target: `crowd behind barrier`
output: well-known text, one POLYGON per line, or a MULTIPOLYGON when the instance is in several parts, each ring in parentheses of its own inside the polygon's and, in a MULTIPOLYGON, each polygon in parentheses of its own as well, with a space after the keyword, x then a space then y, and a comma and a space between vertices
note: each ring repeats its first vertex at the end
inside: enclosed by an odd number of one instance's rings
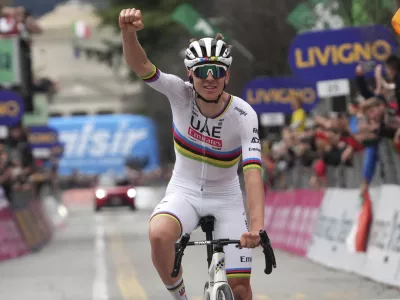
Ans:
MULTIPOLYGON (((23 125, 22 116, 10 118, 4 121, 8 116, 2 115, 0 143, 0 261, 20 256, 40 249, 50 241, 56 228, 61 225, 64 219, 60 218, 59 187, 57 172, 59 154, 55 148, 45 160, 35 157, 30 139, 29 128, 23 125)), ((19 7, 0 6, 0 37, 5 38, 12 36, 18 36, 23 44, 27 45, 31 43, 30 35, 41 33, 41 29, 25 8, 19 7)), ((30 84, 22 84, 6 83, 6 85, 0 84, 0 93, 12 90, 19 97, 23 97, 26 104, 22 105, 23 101, 18 102, 17 112, 26 110, 30 105, 26 87, 30 84)), ((30 93, 37 91, 55 93, 55 86, 50 79, 38 79, 32 78, 33 88, 30 93)), ((62 213, 65 218, 65 209, 62 213)))
POLYGON ((55 228, 60 224, 60 219, 56 220, 58 207, 59 191, 57 184, 57 160, 54 154, 47 160, 36 159, 33 155, 29 143, 27 129, 20 124, 8 128, 9 134, 7 138, 0 140, 0 260, 8 259, 22 255, 32 251, 36 251, 40 249, 51 240, 55 228))
POLYGON ((265 204, 265 226, 274 247, 305 257, 332 268, 352 272, 389 285, 400 287, 400 276, 398 272, 400 265, 400 161, 399 157, 400 129, 399 115, 400 92, 400 60, 392 55, 385 64, 387 79, 382 77, 382 66, 376 66, 374 80, 367 82, 364 77, 362 66, 358 66, 355 71, 355 79, 360 96, 349 103, 347 112, 322 115, 311 115, 309 124, 305 122, 305 114, 301 107, 301 98, 294 102, 294 111, 290 126, 283 128, 280 141, 263 141, 263 169, 266 195, 265 204))

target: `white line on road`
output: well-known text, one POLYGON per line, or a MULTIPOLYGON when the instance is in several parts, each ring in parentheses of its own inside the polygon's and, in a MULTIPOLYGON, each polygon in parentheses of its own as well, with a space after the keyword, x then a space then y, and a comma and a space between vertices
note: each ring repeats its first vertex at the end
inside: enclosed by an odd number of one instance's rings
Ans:
POLYGON ((95 241, 94 258, 95 276, 93 284, 92 295, 92 300, 107 300, 109 299, 107 283, 107 278, 105 248, 105 240, 104 235, 105 235, 102 216, 100 215, 96 215, 96 232, 95 241))

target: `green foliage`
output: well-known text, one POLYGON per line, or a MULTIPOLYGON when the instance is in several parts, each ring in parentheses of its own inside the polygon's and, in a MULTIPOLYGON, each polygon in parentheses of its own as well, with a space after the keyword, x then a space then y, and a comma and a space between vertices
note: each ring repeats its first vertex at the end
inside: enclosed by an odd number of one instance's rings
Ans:
POLYGON ((132 8, 136 8, 141 10, 145 27, 146 28, 138 33, 142 47, 144 48, 149 57, 154 57, 162 48, 169 44, 174 44, 178 37, 177 33, 182 32, 186 32, 184 28, 174 22, 171 17, 172 11, 179 5, 186 1, 179 0, 151 0, 153 1, 143 0, 130 1, 128 0, 110 0, 111 4, 109 8, 98 12, 99 15, 102 19, 102 25, 113 26, 119 33, 118 20, 119 14, 123 9, 132 8))

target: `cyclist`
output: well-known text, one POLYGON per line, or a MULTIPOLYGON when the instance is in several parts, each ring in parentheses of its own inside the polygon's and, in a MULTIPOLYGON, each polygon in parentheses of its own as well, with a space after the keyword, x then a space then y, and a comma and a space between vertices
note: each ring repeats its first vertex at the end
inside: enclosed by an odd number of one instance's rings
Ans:
POLYGON ((233 291, 235 299, 252 300, 252 293, 250 283, 252 249, 260 244, 259 232, 264 226, 264 192, 261 174, 261 147, 258 135, 258 120, 255 112, 247 102, 226 92, 225 88, 229 81, 232 58, 229 48, 220 34, 215 38, 205 38, 191 42, 186 52, 185 64, 190 82, 185 82, 177 76, 164 73, 152 64, 138 41, 136 32, 144 28, 141 11, 134 8, 122 10, 119 17, 119 24, 122 32, 124 55, 129 67, 151 87, 167 96, 172 109, 173 119, 173 132, 176 160, 172 177, 168 185, 165 197, 154 210, 150 218, 149 235, 153 263, 159 275, 174 299, 188 299, 184 286, 181 270, 177 280, 170 276, 174 260, 174 245, 183 233, 191 233, 198 225, 200 217, 213 214, 216 219, 214 230, 215 238, 241 239, 241 248, 236 248, 233 244, 225 247, 226 259, 225 266, 229 283, 233 291), (249 213, 249 229, 247 223, 237 171, 241 155, 242 160, 249 213))

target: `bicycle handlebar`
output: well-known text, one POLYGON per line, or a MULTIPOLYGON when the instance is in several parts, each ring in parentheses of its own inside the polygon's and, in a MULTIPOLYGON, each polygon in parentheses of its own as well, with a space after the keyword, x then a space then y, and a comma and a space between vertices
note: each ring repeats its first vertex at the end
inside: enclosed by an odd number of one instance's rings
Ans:
MULTIPOLYGON (((189 242, 190 238, 190 234, 185 234, 178 243, 175 244, 175 257, 173 270, 171 274, 172 277, 176 277, 178 276, 184 251, 187 246, 204 245, 212 245, 225 246, 229 244, 235 244, 240 248, 240 240, 221 239, 208 241, 197 241, 189 242)), ((265 230, 260 230, 260 245, 262 246, 265 259, 265 265, 264 274, 271 274, 272 270, 277 267, 273 249, 271 245, 270 240, 265 230)))

